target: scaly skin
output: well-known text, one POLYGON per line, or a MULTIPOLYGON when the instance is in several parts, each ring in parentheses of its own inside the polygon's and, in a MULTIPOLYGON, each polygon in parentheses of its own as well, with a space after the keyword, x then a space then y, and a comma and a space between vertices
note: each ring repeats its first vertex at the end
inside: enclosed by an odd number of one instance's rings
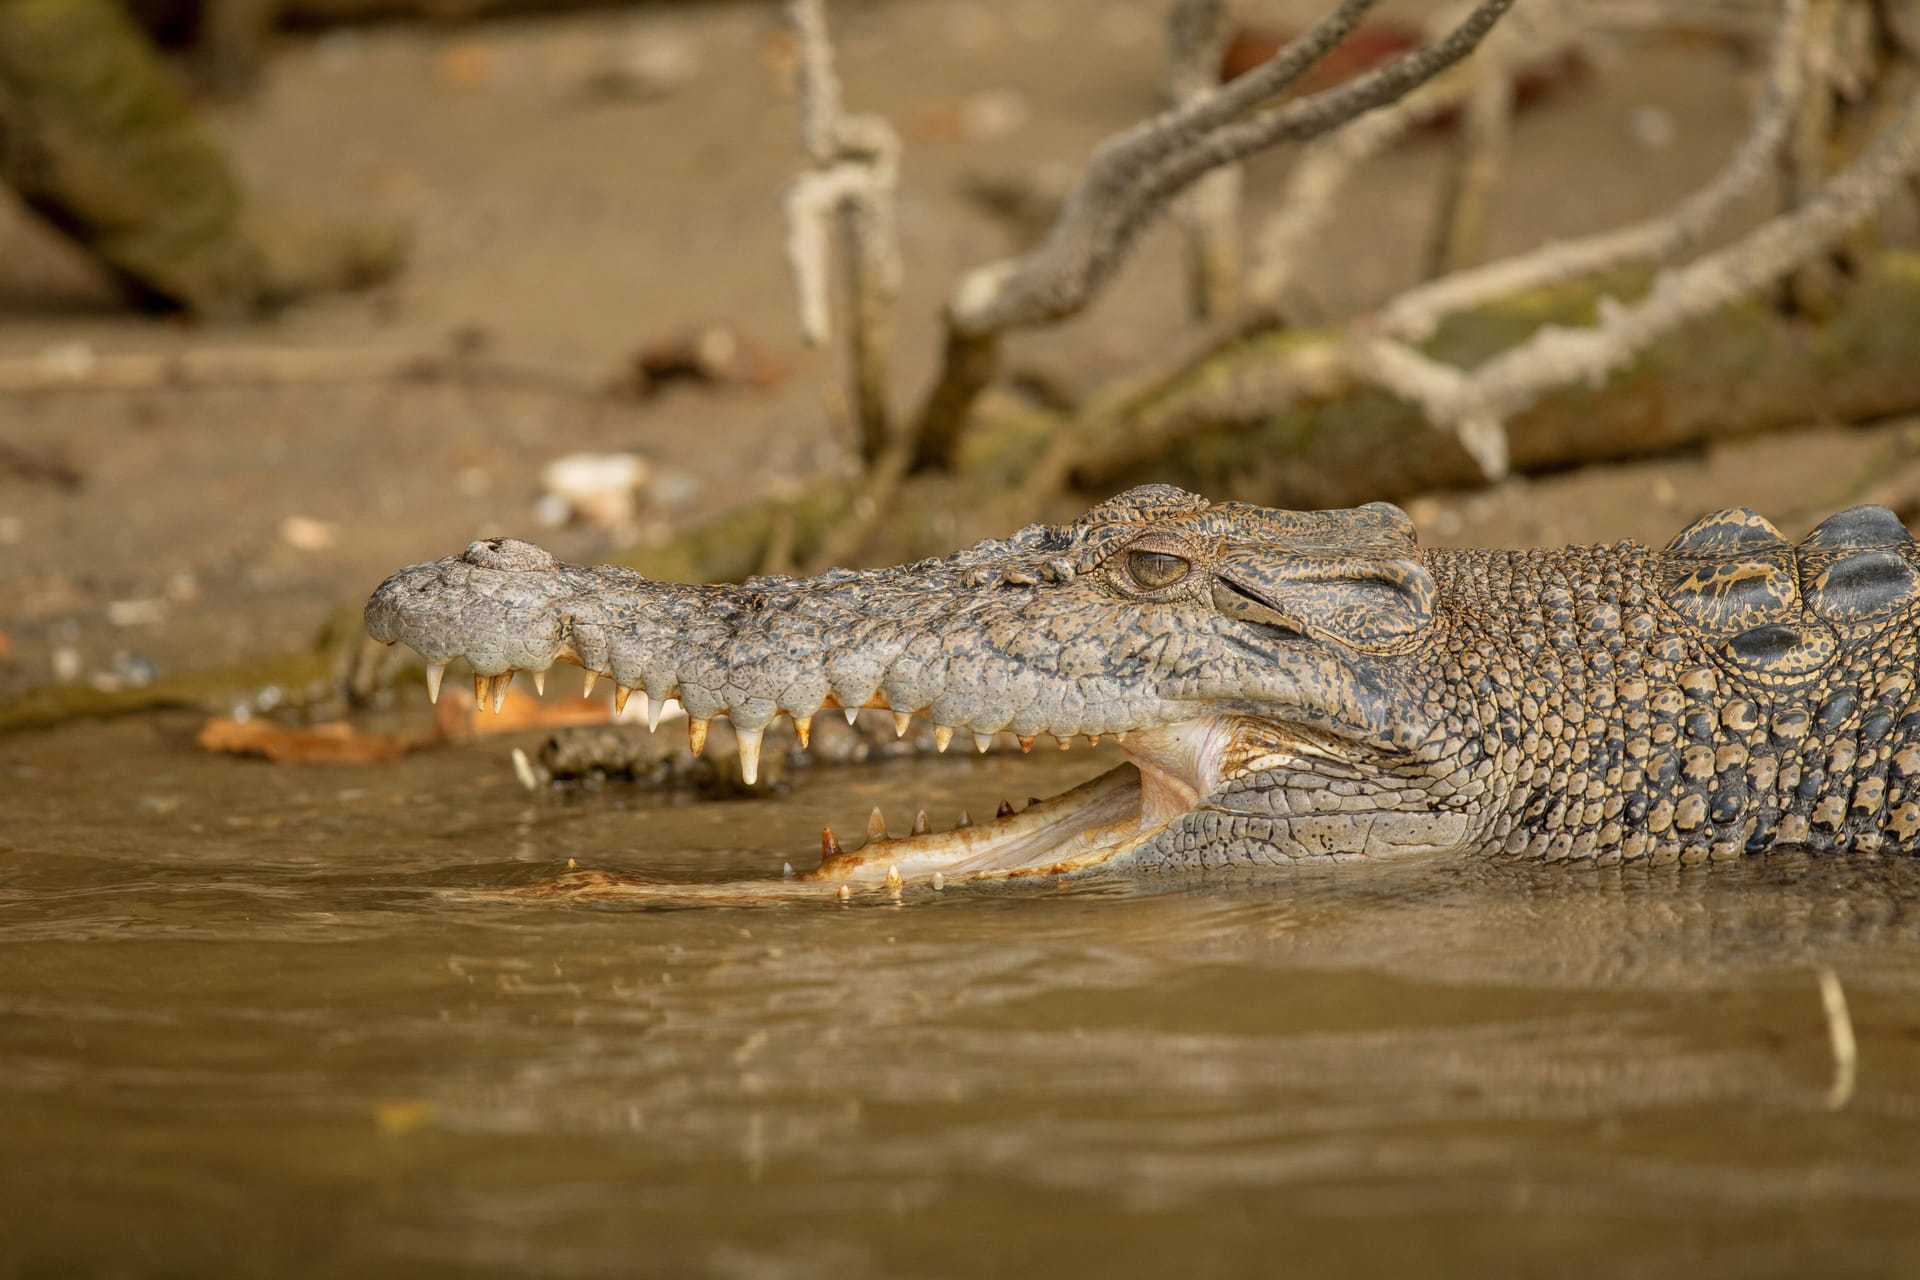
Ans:
POLYGON ((1744 508, 1705 517, 1657 553, 1639 545, 1512 551, 1420 551, 1405 513, 1388 505, 1302 514, 1206 500, 1162 485, 1120 494, 1066 527, 1036 526, 940 560, 895 568, 702 587, 653 583, 625 569, 569 566, 522 542, 476 543, 463 555, 395 573, 368 602, 370 634, 411 644, 435 665, 465 655, 481 679, 569 660, 687 708, 697 742, 709 716, 730 714, 751 776, 760 729, 783 711, 803 727, 821 707, 880 706, 971 734, 1119 735, 1133 766, 993 824, 830 851, 814 878, 1007 876, 1094 867, 1209 866, 1465 850, 1547 859, 1690 861, 1734 857, 1784 842, 1824 849, 1913 851, 1920 839, 1920 695, 1915 692, 1920 549, 1885 508, 1843 511, 1795 547, 1744 508))

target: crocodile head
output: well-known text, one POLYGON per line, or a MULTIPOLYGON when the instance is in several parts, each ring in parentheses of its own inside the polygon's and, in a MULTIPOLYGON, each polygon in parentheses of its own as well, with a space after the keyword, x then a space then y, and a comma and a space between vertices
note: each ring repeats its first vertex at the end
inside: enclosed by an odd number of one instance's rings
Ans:
POLYGON ((1174 488, 1151 485, 1119 495, 1066 526, 1035 526, 946 558, 893 568, 702 587, 657 583, 625 569, 570 566, 523 542, 476 543, 462 555, 400 571, 377 589, 365 612, 372 636, 419 649, 433 674, 460 655, 484 678, 569 660, 659 700, 678 697, 700 742, 709 716, 729 714, 742 744, 743 771, 753 776, 762 727, 784 712, 802 732, 820 709, 875 707, 932 719, 943 748, 953 733, 1115 737, 1131 763, 1068 793, 991 822, 878 843, 827 859, 813 876, 859 880, 931 874, 997 876, 1074 870, 1116 860, 1213 863, 1451 848, 1466 840, 1473 820, 1458 731, 1436 693, 1446 650, 1437 641, 1436 590, 1404 512, 1387 504, 1310 514, 1211 502, 1174 488))

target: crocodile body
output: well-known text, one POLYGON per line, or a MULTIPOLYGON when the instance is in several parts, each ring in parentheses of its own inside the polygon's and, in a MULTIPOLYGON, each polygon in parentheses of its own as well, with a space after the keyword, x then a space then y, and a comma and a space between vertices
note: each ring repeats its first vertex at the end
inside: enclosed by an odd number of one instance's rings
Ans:
POLYGON ((1095 866, 1212 866, 1471 850, 1535 859, 1662 862, 1734 858, 1776 845, 1910 852, 1920 847, 1920 548, 1885 508, 1859 506, 1828 519, 1796 545, 1745 508, 1703 517, 1657 552, 1639 544, 1523 550, 1422 550, 1398 507, 1296 513, 1206 500, 1165 486, 1122 493, 1067 526, 1036 526, 944 559, 887 569, 702 587, 654 583, 626 570, 565 565, 528 544, 499 540, 393 575, 367 605, 372 635, 413 645, 434 667, 466 656, 481 684, 565 659, 685 707, 697 743, 710 716, 731 716, 751 776, 761 728, 785 713, 803 730, 822 707, 883 707, 964 734, 1120 735, 1131 764, 1057 799, 983 825, 829 852, 817 878, 1038 874, 1095 866))

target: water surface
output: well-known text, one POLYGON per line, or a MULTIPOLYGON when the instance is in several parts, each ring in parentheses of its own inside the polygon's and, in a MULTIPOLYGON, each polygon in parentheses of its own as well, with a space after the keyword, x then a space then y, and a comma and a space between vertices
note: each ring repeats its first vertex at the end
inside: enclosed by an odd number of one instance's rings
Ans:
POLYGON ((1920 1271, 1920 862, 1769 857, 1726 868, 1603 871, 1460 862, 935 891, 744 909, 519 901, 500 893, 581 867, 696 882, 773 874, 786 858, 807 866, 822 822, 856 834, 876 802, 903 824, 923 802, 937 821, 1058 790, 1111 764, 1104 754, 931 761, 806 773, 786 797, 718 804, 626 789, 537 797, 515 787, 500 741, 379 767, 280 768, 195 753, 190 719, 165 717, 0 739, 0 1274, 941 1276, 1070 1268, 1116 1274, 1875 1276, 1920 1271), (1839 1089, 1814 972, 1825 965, 1842 979, 1860 1045, 1857 1084, 1839 1089))

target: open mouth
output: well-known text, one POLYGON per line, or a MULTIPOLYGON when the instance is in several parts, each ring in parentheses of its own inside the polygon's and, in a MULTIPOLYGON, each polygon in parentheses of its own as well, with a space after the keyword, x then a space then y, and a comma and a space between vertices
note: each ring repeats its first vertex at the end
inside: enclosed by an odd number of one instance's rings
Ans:
POLYGON ((818 869, 796 875, 797 880, 900 885, 919 879, 986 879, 1069 874, 1128 858, 1185 815, 1206 807, 1224 784, 1255 774, 1281 773, 1355 776, 1360 769, 1351 747, 1333 736, 1302 725, 1233 714, 1216 714, 1114 735, 1129 762, 1075 788, 1015 813, 1005 806, 993 823, 960 825, 942 834, 917 830, 907 837, 891 837, 876 816, 861 847, 843 851, 830 832, 823 834, 823 857, 818 869))
POLYGON ((946 832, 891 837, 876 819, 861 847, 843 851, 830 832, 823 836, 823 859, 818 869, 800 874, 797 879, 895 884, 920 879, 1000 878, 1072 873, 1127 856, 1197 805, 1218 785, 1231 725, 1227 717, 1211 717, 1116 735, 1128 762, 1086 783, 1016 812, 1005 806, 993 822, 960 825, 946 832))

